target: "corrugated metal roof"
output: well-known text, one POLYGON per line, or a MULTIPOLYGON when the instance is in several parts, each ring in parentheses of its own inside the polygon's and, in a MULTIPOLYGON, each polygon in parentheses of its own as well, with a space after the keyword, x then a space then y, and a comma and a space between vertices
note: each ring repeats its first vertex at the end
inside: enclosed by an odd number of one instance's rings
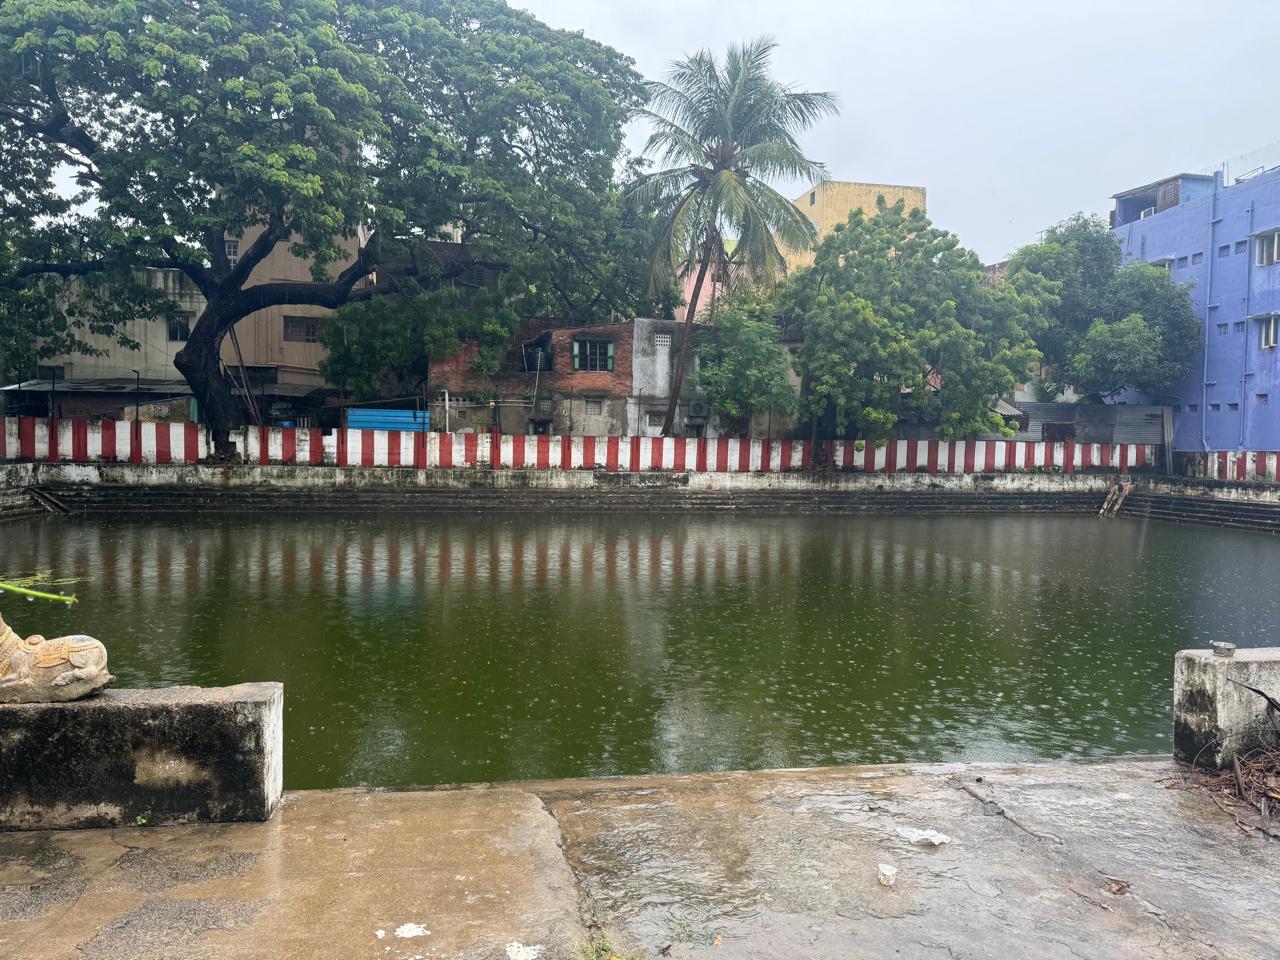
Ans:
POLYGON ((1029 439, 1041 439, 1044 426, 1050 424, 1074 426, 1074 439, 1081 442, 1100 443, 1145 443, 1158 444, 1163 442, 1163 419, 1166 407, 1151 405, 1060 403, 1027 402, 1019 405, 1028 419, 1026 434, 1029 439))

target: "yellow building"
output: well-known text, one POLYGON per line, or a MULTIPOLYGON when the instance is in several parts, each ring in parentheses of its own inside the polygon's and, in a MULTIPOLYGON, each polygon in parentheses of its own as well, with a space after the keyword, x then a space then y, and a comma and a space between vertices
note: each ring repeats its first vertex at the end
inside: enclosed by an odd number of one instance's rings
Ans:
MULTIPOLYGON (((860 209, 870 216, 875 213, 877 196, 883 196, 889 205, 903 199, 908 210, 915 208, 926 209, 926 192, 924 187, 918 186, 866 183, 832 180, 816 185, 792 201, 815 225, 819 241, 830 233, 836 225, 845 223, 852 212, 860 209)), ((789 268, 794 270, 812 264, 815 255, 812 250, 790 252, 787 257, 789 268)))

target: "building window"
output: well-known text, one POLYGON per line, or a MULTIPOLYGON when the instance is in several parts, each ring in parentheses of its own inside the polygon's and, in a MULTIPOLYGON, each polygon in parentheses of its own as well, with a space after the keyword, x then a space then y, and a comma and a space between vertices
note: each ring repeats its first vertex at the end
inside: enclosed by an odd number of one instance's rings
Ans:
POLYGON ((553 398, 547 397, 537 399, 536 408, 538 412, 549 414, 553 412, 553 398))
POLYGON ((1239 411, 1239 402, 1229 402, 1227 406, 1229 411, 1239 411))
POLYGON ((1274 314, 1260 318, 1260 347, 1265 348, 1275 348, 1280 340, 1280 315, 1274 314))
POLYGON ((1217 333, 1219 336, 1223 336, 1227 335, 1229 327, 1228 323, 1219 323, 1216 325, 1217 329, 1217 333))
POLYGON ((573 340, 573 370, 602 372, 614 370, 614 345, 612 341, 594 340, 573 340))
POLYGON ((284 324, 283 339, 287 342, 318 343, 320 332, 320 317, 292 316, 286 315, 283 319, 284 324))
POLYGON ((811 191, 809 198, 809 205, 812 206, 816 204, 816 191, 811 191))
POLYGON ((1259 405, 1267 405, 1269 402, 1269 394, 1265 393, 1258 393, 1255 395, 1256 401, 1259 405))
POLYGON ((1202 252, 1198 252, 1191 255, 1191 265, 1198 265, 1203 263, 1204 256, 1202 252))
POLYGON ((1280 258, 1280 231, 1258 235, 1255 239, 1255 262, 1257 266, 1269 266, 1275 264, 1280 258))
POLYGON ((660 331, 655 334, 655 346, 660 350, 669 350, 672 342, 672 335, 670 331, 660 331))
POLYGON ((1187 409, 1188 413, 1193 413, 1198 412, 1199 407, 1198 404, 1188 404, 1187 409))
POLYGON ((1209 408, 1210 412, 1220 412, 1221 408, 1221 403, 1210 403, 1209 408))
POLYGON ((228 239, 224 241, 225 254, 232 269, 237 265, 240 255, 240 241, 237 239, 228 239))
POLYGON ((586 415, 591 416, 599 416, 603 414, 603 398, 586 398, 584 402, 586 415))
POLYGON ((1235 241, 1234 252, 1237 255, 1245 253, 1247 250, 1248 244, 1247 240, 1235 241))
POLYGON ((1235 321, 1233 324, 1233 333, 1244 333, 1246 326, 1245 321, 1241 320, 1242 321, 1235 321))
POLYGON ((1219 258, 1223 258, 1229 256, 1231 252, 1231 245, 1229 244, 1218 247, 1218 254, 1219 258))
POLYGON ((651 411, 646 414, 647 424, 650 429, 660 429, 664 423, 665 417, 665 413, 651 411))
POLYGON ((1188 257, 1184 256, 1177 258, 1176 264, 1176 268, 1181 269, 1186 268, 1188 264, 1188 257))
POLYGON ((195 316, 194 312, 184 311, 176 311, 168 317, 167 326, 167 342, 185 342, 189 340, 191 326, 195 316))

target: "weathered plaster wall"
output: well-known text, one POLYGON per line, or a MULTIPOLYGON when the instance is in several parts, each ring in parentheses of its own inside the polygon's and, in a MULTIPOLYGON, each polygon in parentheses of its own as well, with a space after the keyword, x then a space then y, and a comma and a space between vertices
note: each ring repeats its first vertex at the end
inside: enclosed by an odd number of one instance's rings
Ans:
POLYGON ((221 822, 270 819, 281 798, 283 761, 283 686, 278 683, 255 683, 223 688, 176 687, 144 690, 114 690, 74 703, 7 705, 0 709, 0 830, 106 827, 143 822, 153 825, 192 822, 221 822))
MULTIPOLYGON (((634 322, 634 335, 631 353, 632 387, 625 433, 630 435, 659 436, 661 423, 651 424, 649 414, 665 414, 683 333, 683 324, 675 321, 638 317, 634 322), (666 334, 671 339, 665 344, 659 344, 659 334, 666 334)), ((674 430, 676 436, 684 436, 690 401, 703 397, 697 386, 696 342, 690 353, 685 379, 682 385, 674 430)))
POLYGON ((1210 650, 1182 650, 1176 655, 1174 686, 1174 757, 1200 767, 1216 768, 1230 765, 1234 757, 1259 747, 1276 747, 1280 740, 1263 698, 1239 684, 1263 690, 1275 697, 1280 696, 1280 647, 1237 649, 1231 657, 1217 656, 1210 650))

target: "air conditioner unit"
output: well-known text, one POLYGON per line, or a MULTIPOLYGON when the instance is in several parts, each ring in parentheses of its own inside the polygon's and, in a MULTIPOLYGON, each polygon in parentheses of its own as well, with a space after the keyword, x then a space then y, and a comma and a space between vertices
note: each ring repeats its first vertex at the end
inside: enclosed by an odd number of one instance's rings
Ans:
POLYGON ((1140 214, 1140 219, 1145 219, 1152 216, 1156 213, 1156 208, 1154 206, 1143 209, 1140 214))
POLYGON ((709 414, 709 405, 707 401, 703 400, 692 400, 689 404, 689 409, 688 416, 692 419, 705 419, 709 414))

